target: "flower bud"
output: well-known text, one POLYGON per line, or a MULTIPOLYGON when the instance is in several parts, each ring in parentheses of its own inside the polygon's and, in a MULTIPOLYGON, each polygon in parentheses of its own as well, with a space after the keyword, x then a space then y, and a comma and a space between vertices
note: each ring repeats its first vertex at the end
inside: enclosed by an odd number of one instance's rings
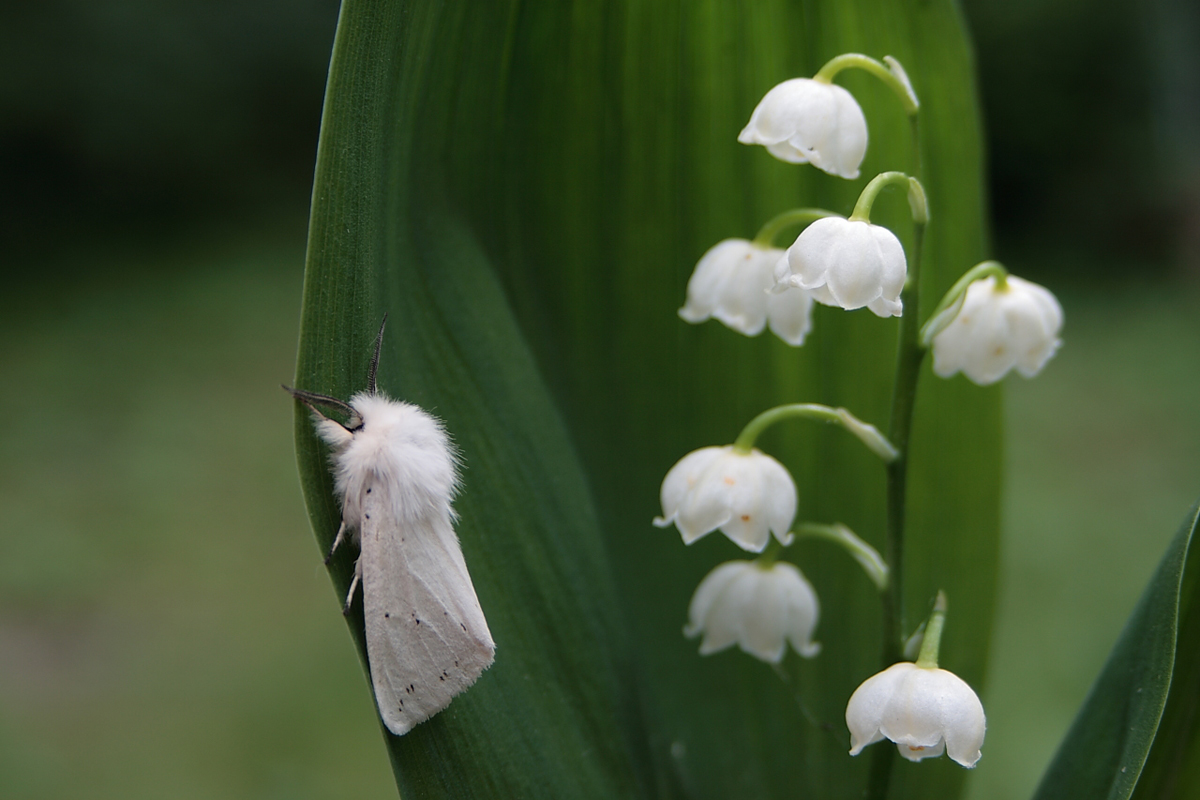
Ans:
POLYGON ((667 474, 660 489, 663 515, 653 521, 657 527, 667 527, 674 522, 686 545, 718 529, 744 550, 760 552, 766 547, 772 532, 779 541, 786 544, 792 540, 789 532, 796 513, 797 491, 791 476, 779 462, 755 449, 745 453, 736 451, 732 446, 702 448, 686 455, 667 474))
POLYGON ((953 761, 972 769, 982 755, 980 749, 985 737, 986 721, 983 708, 976 694, 967 683, 949 671, 935 667, 925 668, 910 662, 900 662, 869 678, 858 687, 849 700, 846 711, 846 722, 851 734, 852 744, 851 755, 858 755, 864 747, 887 738, 896 743, 901 755, 913 762, 947 753, 953 761))
POLYGON ((775 292, 785 292, 790 286, 809 290, 818 302, 851 310, 866 306, 880 317, 900 316, 902 312, 901 294, 906 279, 907 267, 903 246, 889 229, 868 222, 836 217, 827 217, 815 221, 802 232, 775 267, 775 292))
POLYGON ((753 111, 750 121, 737 137, 740 143, 764 145, 778 159, 792 163, 811 163, 823 172, 849 179, 857 179, 868 141, 866 121, 860 106, 848 91, 837 85, 814 79, 798 78, 785 81, 770 89, 753 111))
MULTIPOLYGON (((988 385, 1001 379, 1014 367, 1026 378, 1035 376, 1054 354, 1061 343, 1058 337, 1063 321, 1063 311, 1053 294, 1040 285, 1009 275, 999 286, 995 277, 991 276, 970 283, 954 318, 932 338, 933 370, 938 375, 947 379, 960 370, 977 385, 988 385)), ((955 313, 952 306, 947 313, 955 313)))
POLYGON ((706 656, 736 644, 745 652, 768 663, 778 663, 783 659, 788 641, 802 657, 813 658, 821 648, 811 640, 820 614, 815 592, 800 570, 790 563, 779 561, 766 565, 749 561, 731 561, 719 565, 706 576, 697 588, 689 606, 689 621, 683 632, 690 638, 703 634, 699 652, 706 656))
POLYGON ((711 317, 747 336, 757 336, 768 323, 771 330, 784 341, 793 346, 800 346, 811 327, 812 296, 804 291, 771 294, 774 266, 785 252, 777 248, 762 248, 745 239, 727 239, 711 247, 699 261, 688 283, 686 304, 678 311, 680 317, 690 323, 697 324, 711 317))

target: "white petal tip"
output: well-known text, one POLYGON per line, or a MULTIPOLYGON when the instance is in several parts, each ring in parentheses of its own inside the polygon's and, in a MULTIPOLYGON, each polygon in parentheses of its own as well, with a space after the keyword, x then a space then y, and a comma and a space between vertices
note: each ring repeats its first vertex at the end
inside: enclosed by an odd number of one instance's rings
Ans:
POLYGON ((971 769, 975 768, 982 755, 981 750, 976 749, 971 757, 961 758, 953 754, 948 754, 950 759, 967 769, 971 769))

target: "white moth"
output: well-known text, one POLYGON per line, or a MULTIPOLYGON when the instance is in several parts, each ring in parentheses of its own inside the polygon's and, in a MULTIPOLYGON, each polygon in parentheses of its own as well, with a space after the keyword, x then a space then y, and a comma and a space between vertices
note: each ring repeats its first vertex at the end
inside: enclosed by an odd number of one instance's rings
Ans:
POLYGON ((455 515, 450 503, 459 485, 455 452, 441 422, 417 406, 388 398, 377 391, 375 379, 383 330, 381 325, 368 375, 368 389, 353 396, 348 403, 324 395, 283 387, 312 410, 317 433, 332 449, 332 465, 343 518, 329 555, 349 536, 361 549, 344 609, 347 613, 361 581, 369 668, 380 715, 390 731, 398 736, 447 707, 453 697, 469 688, 494 659, 495 647, 452 525, 455 515), (317 406, 338 410, 348 418, 344 424, 323 415, 317 406))

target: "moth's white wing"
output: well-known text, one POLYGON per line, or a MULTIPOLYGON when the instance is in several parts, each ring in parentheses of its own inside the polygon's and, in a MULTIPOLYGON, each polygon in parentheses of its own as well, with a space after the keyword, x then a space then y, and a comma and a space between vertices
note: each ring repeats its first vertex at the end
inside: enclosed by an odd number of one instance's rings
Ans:
POLYGON ((447 512, 434 514, 405 530, 387 510, 380 491, 366 495, 360 529, 362 576, 366 636, 370 671, 379 710, 388 729, 398 736, 445 708, 454 696, 467 689, 492 662, 495 648, 447 512))

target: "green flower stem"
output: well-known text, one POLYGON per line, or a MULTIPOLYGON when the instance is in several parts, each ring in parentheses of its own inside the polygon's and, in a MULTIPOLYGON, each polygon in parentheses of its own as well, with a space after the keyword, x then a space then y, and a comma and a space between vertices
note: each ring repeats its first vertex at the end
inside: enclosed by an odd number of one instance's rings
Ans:
POLYGON ((844 408, 834 408, 818 404, 790 404, 775 407, 759 414, 746 425, 733 444, 734 451, 743 454, 749 453, 758 437, 766 428, 784 419, 797 418, 808 418, 840 425, 858 438, 873 452, 887 463, 899 457, 898 450, 875 427, 860 420, 844 408))
POLYGON ((777 561, 783 550, 785 545, 775 537, 771 536, 765 549, 755 560, 755 564, 762 569, 766 569, 770 567, 777 561))
POLYGON ((906 113, 910 116, 915 116, 919 109, 919 101, 906 79, 902 80, 890 65, 895 64, 900 74, 904 73, 895 59, 887 57, 887 65, 865 55, 854 53, 849 53, 834 57, 817 72, 813 79, 825 83, 831 83, 838 72, 848 68, 856 68, 861 69, 877 77, 899 97, 906 113))
POLYGON ((947 609, 947 599, 944 591, 939 591, 931 615, 927 624, 916 666, 927 669, 934 669, 938 667, 939 647, 947 609))
POLYGON ((905 528, 908 446, 920 366, 925 353, 918 340, 919 274, 925 225, 914 225, 912 256, 909 263, 909 279, 901 296, 905 312, 901 318, 891 416, 888 439, 898 452, 898 457, 887 464, 887 513, 885 557, 892 576, 888 591, 883 596, 883 634, 882 667, 887 667, 899 660, 903 643, 903 547, 905 528))
MULTIPOLYGON (((885 555, 891 578, 887 591, 881 594, 883 620, 881 666, 885 669, 903 658, 903 548, 906 506, 908 442, 920 368, 925 351, 919 344, 920 276, 924 231, 929 219, 928 204, 919 178, 922 174, 922 153, 918 113, 909 116, 914 175, 909 182, 909 199, 914 221, 913 243, 905 286, 901 296, 905 314, 901 317, 889 432, 889 439, 898 449, 900 457, 888 464, 886 485, 887 513, 885 555)), ((876 747, 872 757, 865 796, 869 800, 886 800, 890 784, 890 776, 897 757, 896 747, 876 747)))
POLYGON ((877 550, 857 536, 850 528, 838 522, 830 525, 814 523, 803 523, 794 531, 798 537, 818 538, 833 542, 843 548, 861 567, 880 592, 886 591, 889 580, 889 569, 877 550))
MULTIPOLYGON (((923 172, 923 159, 921 149, 921 144, 919 120, 919 115, 913 115, 909 116, 910 124, 910 136, 913 155, 912 175, 918 182, 923 172)), ((924 196, 923 187, 922 189, 922 196, 924 196)), ((929 217, 926 217, 926 223, 929 217)))
POLYGON ((921 346, 928 348, 934 337, 948 326, 957 315, 969 286, 976 281, 989 277, 995 277, 997 289, 1002 291, 1006 286, 1006 280, 1009 273, 1000 262, 989 260, 980 263, 968 270, 947 292, 926 323, 921 330, 920 338, 921 346))
POLYGON ((918 180, 898 171, 890 171, 879 174, 864 187, 849 219, 853 221, 869 222, 870 212, 877 196, 886 186, 903 184, 908 191, 908 199, 915 224, 924 225, 930 220, 924 188, 918 180))
MULTIPOLYGON (((889 438, 899 452, 899 457, 887 465, 886 493, 887 511, 885 548, 886 559, 892 578, 886 592, 882 593, 883 639, 881 665, 884 669, 901 660, 903 644, 903 564, 906 503, 908 444, 920 367, 925 351, 918 342, 919 276, 925 224, 914 224, 913 251, 911 255, 908 279, 901 297, 906 313, 901 316, 889 438)), ((872 758, 867 793, 868 800, 882 800, 887 797, 891 771, 896 753, 895 747, 878 748, 872 758)))
POLYGON ((784 230, 795 225, 810 223, 818 219, 831 216, 841 216, 834 212, 817 208, 797 208, 780 213, 765 223, 752 241, 755 246, 765 249, 773 247, 776 236, 784 230))

